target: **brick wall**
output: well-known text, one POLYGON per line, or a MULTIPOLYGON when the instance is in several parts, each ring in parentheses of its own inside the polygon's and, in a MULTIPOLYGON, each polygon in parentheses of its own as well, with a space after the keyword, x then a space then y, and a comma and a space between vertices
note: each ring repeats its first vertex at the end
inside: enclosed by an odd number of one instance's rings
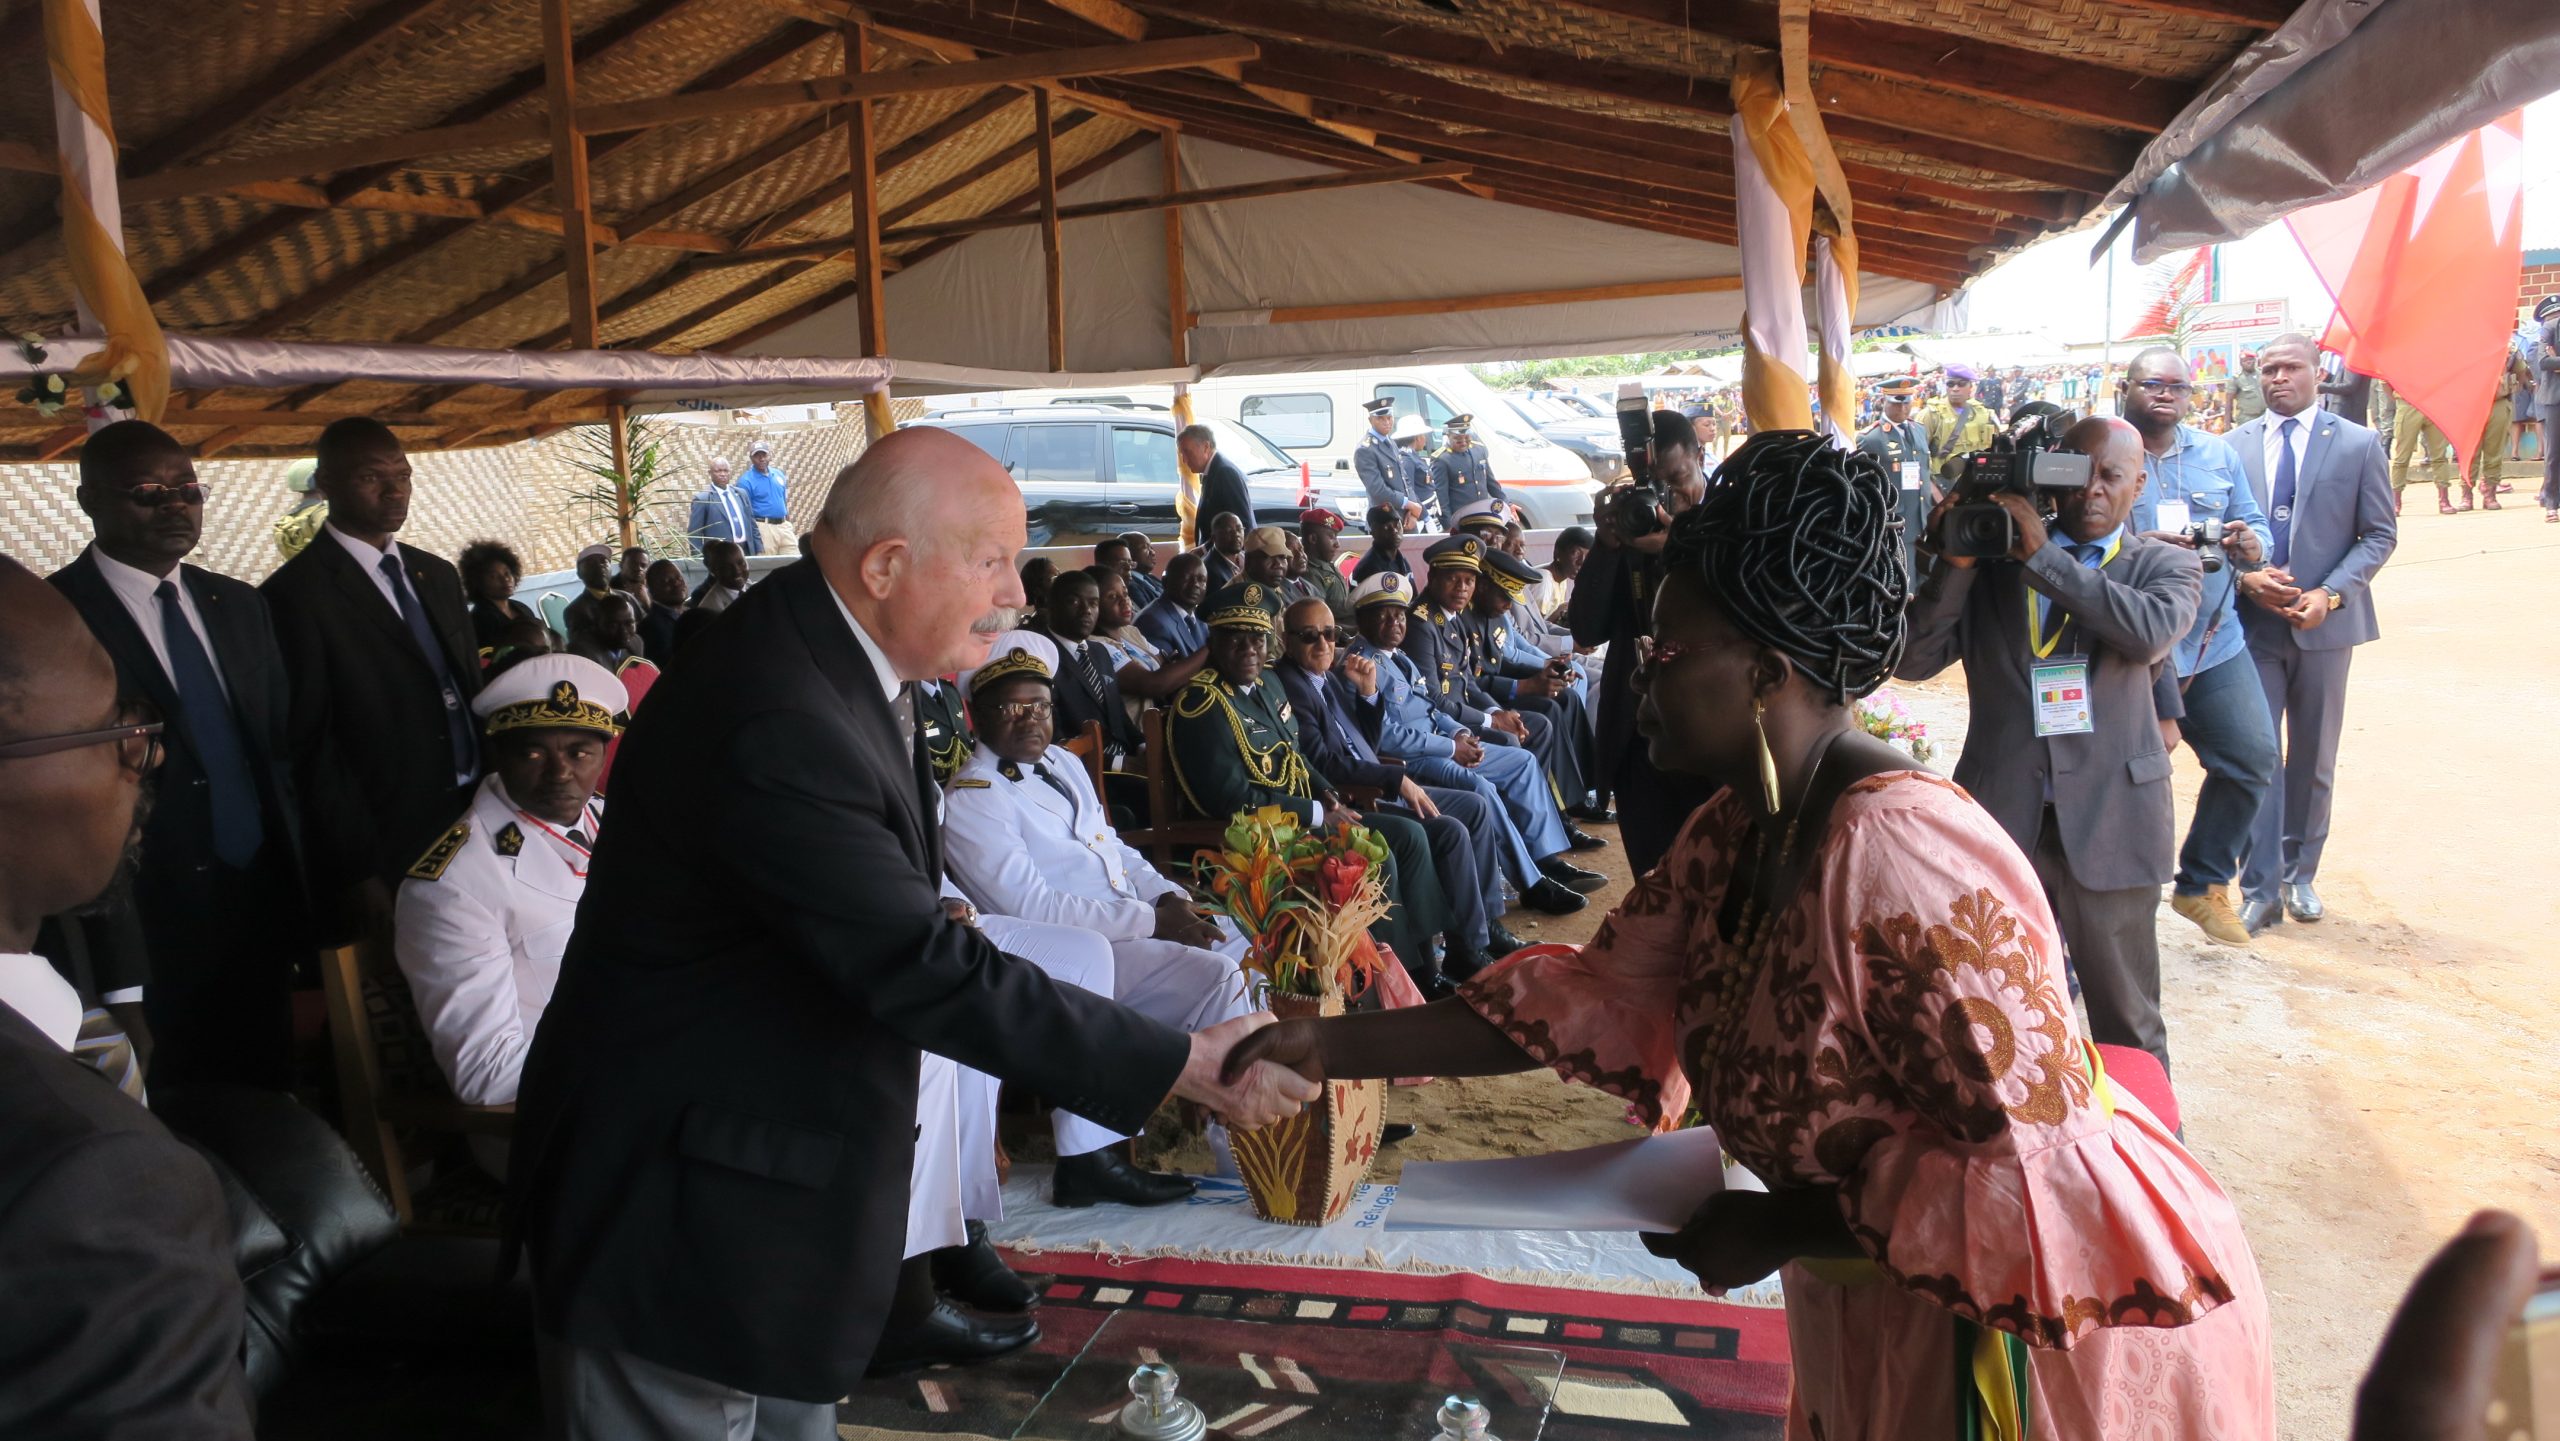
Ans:
POLYGON ((2529 312, 2531 307, 2543 297, 2560 293, 2560 263, 2534 264, 2529 263, 2522 270, 2518 301, 2529 312))
MULTIPOLYGON (((569 569, 583 545, 617 538, 613 524, 575 498, 580 489, 599 483, 576 468, 578 460, 593 458, 596 427, 502 447, 414 454, 412 507, 401 540, 452 559, 468 541, 501 539, 517 551, 530 575, 569 569)), ((769 442, 788 481, 789 510, 797 530, 812 524, 832 476, 860 450, 863 431, 860 405, 845 405, 833 421, 773 425, 663 423, 655 427, 663 448, 666 498, 643 522, 643 539, 666 551, 683 530, 691 496, 705 485, 706 460, 720 454, 742 469, 748 444, 759 436, 769 442)), ((282 562, 271 531, 297 498, 284 487, 287 459, 214 460, 197 463, 198 477, 208 485, 204 536, 193 563, 255 583, 282 562)), ((66 462, 0 466, 0 551, 42 575, 73 559, 89 539, 89 524, 74 502, 77 465, 66 462)), ((901 418, 923 409, 918 402, 900 403, 901 418)))

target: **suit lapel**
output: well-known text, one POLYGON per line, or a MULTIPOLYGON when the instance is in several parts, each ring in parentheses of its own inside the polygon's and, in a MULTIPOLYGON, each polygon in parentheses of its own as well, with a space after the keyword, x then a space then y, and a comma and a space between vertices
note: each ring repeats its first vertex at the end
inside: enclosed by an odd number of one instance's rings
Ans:
POLYGON ((2265 416, 2242 425, 2231 434, 2230 441, 2262 510, 2272 505, 2264 462, 2265 416))
POLYGON ((901 747, 897 720, 867 653, 845 620, 816 562, 804 558, 772 576, 763 585, 781 587, 781 595, 791 604, 796 623, 818 669, 853 717, 883 775, 913 775, 913 785, 889 785, 922 837, 939 881, 940 841, 932 810, 922 800, 931 775, 921 747, 901 747))
POLYGON ((174 685, 132 615, 98 569, 91 552, 85 551, 65 571, 66 591, 123 675, 136 678, 164 719, 178 715, 178 696, 174 685))
POLYGON ((404 621, 376 583, 335 538, 317 536, 305 552, 313 555, 341 594, 341 598, 354 612, 363 616, 396 651, 426 670, 430 662, 419 650, 404 621))
POLYGON ((2296 526, 2306 511, 2307 498, 2317 483, 2322 471, 2324 461, 2335 440, 2338 422, 2335 416, 2316 410, 2305 413, 2313 416, 2297 484, 2293 515, 2296 526))
POLYGON ((192 566, 183 566, 182 577, 205 623, 216 663, 226 682, 234 712, 239 718, 244 736, 255 738, 266 736, 270 719, 264 712, 265 688, 257 672, 262 648, 253 628, 257 619, 223 598, 206 573, 192 566))

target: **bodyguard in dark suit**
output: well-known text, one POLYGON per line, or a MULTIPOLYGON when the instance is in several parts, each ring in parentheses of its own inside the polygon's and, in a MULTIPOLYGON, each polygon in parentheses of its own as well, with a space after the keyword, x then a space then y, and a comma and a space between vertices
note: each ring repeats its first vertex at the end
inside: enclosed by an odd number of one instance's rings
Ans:
POLYGON ((132 840, 142 782, 157 758, 159 738, 119 696, 117 670, 66 600, 14 562, 0 558, 0 670, 19 682, 0 691, 0 1436, 248 1439, 251 1429, 240 1355, 245 1303, 229 1250, 231 1228, 221 1191, 207 1165, 129 1096, 69 1052, 84 1030, 82 998, 30 950, 39 917, 85 907, 105 889, 132 840))
MULTIPOLYGON (((2167 1066, 2154 916, 2175 864, 2170 761, 2159 729, 2153 687, 2158 670, 2193 623, 2202 591, 2196 554, 2134 533, 2128 517, 2142 490, 2144 450, 2139 434, 2121 419, 2090 419, 2071 430, 2067 443, 2093 459, 2090 485, 2063 498, 2051 534, 2028 500, 2004 494, 2019 538, 2005 561, 1941 558, 1909 605, 1909 641, 1895 677, 1922 681, 1963 662, 1971 727, 1954 776, 2030 857, 2050 901, 2088 1008, 2092 1040, 2148 1050, 2167 1066), (2039 688, 2034 666, 2078 661, 2086 700, 2082 721, 2039 727, 2040 705, 2069 699, 2059 687, 2039 688)), ((1948 505, 1952 494, 1932 511, 1932 537, 1948 505)))
POLYGON ((289 733, 303 813, 315 911, 334 934, 388 926, 391 885, 465 807, 481 766, 468 702, 478 685, 476 646, 455 567, 394 539, 408 515, 411 467, 392 432, 367 418, 333 421, 318 440, 315 485, 330 498, 330 519, 313 542, 262 584, 291 691, 289 733))
POLYGON ((134 1038, 148 1053, 153 1081, 217 1080, 280 1088, 291 1084, 289 971, 313 941, 305 915, 296 799, 290 769, 288 683, 263 599, 242 582, 181 563, 201 534, 203 492, 182 446, 158 427, 134 419, 103 427, 83 445, 78 500, 96 532, 92 546, 50 578, 113 658, 124 695, 148 700, 163 718, 165 751, 128 896, 145 947, 147 1035, 134 1038))
MULTIPOLYGON (((1208 535, 1210 522, 1219 514, 1235 514, 1243 530, 1250 530, 1257 524, 1246 479, 1234 463, 1216 452, 1215 433, 1206 425, 1195 424, 1184 428, 1177 437, 1177 448, 1183 466, 1199 476, 1198 504, 1195 509, 1197 534, 1208 535)), ((1212 588, 1222 588, 1226 581, 1217 581, 1212 588)))
POLYGON ((2274 534, 2268 558, 2276 583, 2240 606, 2241 621, 2283 746, 2283 762, 2259 809, 2241 871, 2242 922, 2254 931, 2283 920, 2318 921, 2326 912, 2313 884, 2328 836, 2335 765, 2352 649, 2379 636, 2370 582, 2396 546, 2396 511, 2383 450, 2372 430, 2316 407, 2316 346, 2306 337, 2288 334, 2268 343, 2260 352, 2260 379, 2268 411, 2228 436, 2274 534))
POLYGON ((753 588, 653 691, 617 755, 612 819, 599 839, 576 930, 525 1068, 511 1167, 511 1235, 529 1250, 554 1435, 727 1437, 732 1417, 761 1438, 833 1438, 835 1401, 859 1379, 881 1333, 904 1247, 921 1049, 1020 1083, 1109 1128, 1134 1132, 1169 1091, 1205 1101, 1248 1128, 1289 1113, 1316 1089, 1261 1070, 1231 1090, 1215 1080, 1227 1047, 1266 1015, 1185 1036, 1001 953, 941 900, 942 838, 908 679, 974 667, 1022 592, 1011 561, 1026 532, 1018 490, 991 457, 949 432, 918 428, 876 442, 839 477, 805 558, 753 588))

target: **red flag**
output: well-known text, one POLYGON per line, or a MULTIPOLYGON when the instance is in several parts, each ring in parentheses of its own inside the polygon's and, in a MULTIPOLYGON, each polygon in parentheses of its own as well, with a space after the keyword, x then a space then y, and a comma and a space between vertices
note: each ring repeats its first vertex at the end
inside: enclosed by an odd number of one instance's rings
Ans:
MULTIPOLYGON (((2153 295, 2119 339, 2128 341, 2175 334, 2186 311, 2213 300, 2213 253, 2210 247, 2199 248, 2165 280, 2155 284, 2153 295)), ((2164 268, 2168 263, 2165 259, 2157 263, 2164 268)))
POLYGON ((2514 327, 2521 262, 2522 113, 2516 112, 2453 142, 2410 168, 2355 196, 2296 212, 2286 220, 2337 308, 2324 342, 2354 370, 2378 377, 2446 433, 2465 469, 2479 446, 2514 327))

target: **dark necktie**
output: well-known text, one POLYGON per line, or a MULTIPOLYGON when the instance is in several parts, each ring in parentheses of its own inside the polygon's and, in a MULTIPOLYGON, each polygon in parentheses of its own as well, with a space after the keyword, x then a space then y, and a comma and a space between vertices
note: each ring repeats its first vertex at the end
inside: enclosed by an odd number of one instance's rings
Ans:
POLYGON ((235 870, 248 867, 264 841, 260 802, 233 715, 212 662, 184 612, 175 581, 163 579, 156 591, 164 642, 177 691, 182 728, 206 775, 211 813, 211 840, 216 857, 235 870))
POLYGON ((914 682, 902 683, 892 706, 903 748, 911 755, 915 750, 916 737, 919 728, 917 691, 914 682))
POLYGON ((2279 428, 2280 450, 2272 492, 2273 507, 2270 518, 2273 542, 2270 558, 2274 565, 2281 567, 2289 563, 2290 524, 2297 490, 2298 477, 2292 437, 2300 422, 2290 417, 2283 420, 2279 428))
POLYGON ((1040 779, 1048 784, 1066 803, 1071 820, 1078 812, 1077 799, 1068 786, 1056 775, 1047 771, 1044 765, 1039 762, 1033 762, 1033 769, 1040 779))
POLYGON ((407 628, 442 689, 449 741, 456 776, 467 776, 476 772, 476 738, 463 707, 459 688, 447 657, 432 628, 421 603, 409 585, 396 553, 383 555, 378 567, 388 582, 407 628))

